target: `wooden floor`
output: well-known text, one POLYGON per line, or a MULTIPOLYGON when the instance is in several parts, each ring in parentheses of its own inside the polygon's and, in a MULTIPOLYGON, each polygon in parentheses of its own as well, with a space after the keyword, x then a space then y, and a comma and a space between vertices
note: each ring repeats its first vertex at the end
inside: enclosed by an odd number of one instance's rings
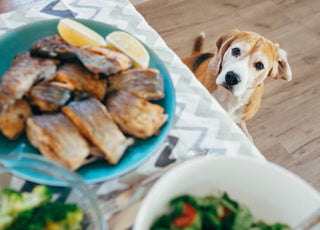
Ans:
POLYGON ((194 38, 203 30, 206 34, 206 40, 205 49, 213 52, 216 38, 220 35, 232 29, 248 30, 257 32, 277 43, 288 52, 289 63, 293 72, 293 80, 289 83, 273 80, 267 80, 262 105, 256 116, 248 122, 248 128, 258 148, 269 160, 285 167, 299 175, 320 190, 320 0, 274 0, 270 1, 248 0, 237 1, 213 0, 132 0, 138 10, 155 30, 162 36, 167 43, 182 59, 189 55, 194 38))

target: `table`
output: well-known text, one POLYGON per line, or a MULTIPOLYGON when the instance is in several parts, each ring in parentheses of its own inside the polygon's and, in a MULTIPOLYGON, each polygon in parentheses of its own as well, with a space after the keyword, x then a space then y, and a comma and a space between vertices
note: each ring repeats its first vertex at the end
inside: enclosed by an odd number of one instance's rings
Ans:
POLYGON ((199 82, 174 52, 170 49, 159 35, 136 10, 128 0, 54 0, 50 1, 39 1, 36 5, 30 6, 6 13, 0 15, 0 35, 20 26, 37 21, 42 20, 62 17, 83 18, 107 23, 129 32, 141 40, 157 54, 166 66, 171 76, 176 91, 176 105, 175 120, 167 138, 160 149, 146 162, 131 173, 113 180, 89 186, 98 198, 109 225, 109 229, 128 229, 132 225, 141 201, 148 190, 156 180, 160 176, 172 166, 184 160, 202 155, 244 155, 264 159, 259 151, 248 139, 217 102, 199 82))

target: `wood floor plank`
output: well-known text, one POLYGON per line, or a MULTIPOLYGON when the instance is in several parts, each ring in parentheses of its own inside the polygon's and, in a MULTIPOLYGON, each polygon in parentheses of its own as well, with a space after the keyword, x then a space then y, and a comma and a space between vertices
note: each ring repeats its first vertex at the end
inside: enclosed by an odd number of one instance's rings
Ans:
POLYGON ((303 149, 300 149, 306 152, 304 153, 306 153, 304 157, 291 163, 291 164, 287 166, 288 169, 300 176, 307 181, 313 185, 316 189, 320 190, 320 175, 319 170, 320 160, 319 151, 318 151, 320 143, 320 137, 318 137, 318 138, 314 140, 307 145, 301 148, 303 149))
POLYGON ((311 51, 320 47, 320 34, 315 31, 311 30, 305 26, 296 22, 286 25, 284 27, 269 31, 264 34, 271 40, 280 44, 280 47, 287 51, 289 60, 293 61, 298 60, 304 56, 307 53, 311 51))
POLYGON ((292 156, 291 155, 291 154, 286 151, 281 144, 280 145, 279 143, 273 146, 272 146, 264 151, 264 156, 270 161, 287 168, 296 162, 292 156))
MULTIPOLYGON (((310 146, 310 151, 314 151, 312 146, 310 144, 319 137, 320 124, 320 120, 318 118, 320 115, 320 113, 318 109, 314 107, 307 113, 305 117, 298 122, 295 126, 278 136, 279 141, 290 153, 291 151, 292 156, 298 159, 306 152, 300 149, 308 149, 310 146)), ((315 146, 318 148, 318 155, 319 153, 319 146, 315 146)))
POLYGON ((295 1, 289 0, 272 0, 283 13, 284 14, 303 25, 307 25, 305 20, 309 18, 313 15, 319 13, 320 5, 320 1, 314 0, 295 1))

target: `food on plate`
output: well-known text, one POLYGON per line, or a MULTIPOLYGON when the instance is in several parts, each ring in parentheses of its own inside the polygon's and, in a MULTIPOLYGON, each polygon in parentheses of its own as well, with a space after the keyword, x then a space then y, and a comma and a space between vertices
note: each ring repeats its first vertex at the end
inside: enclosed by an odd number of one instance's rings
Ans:
POLYGON ((51 159, 59 162, 69 168, 74 170, 80 167, 89 154, 89 147, 87 141, 81 135, 78 130, 70 120, 62 114, 58 113, 59 114, 33 116, 28 118, 26 131, 29 140, 34 147, 38 148, 41 153, 45 156, 51 159))
POLYGON ((70 119, 83 135, 93 143, 105 156, 109 163, 116 164, 124 153, 128 146, 133 144, 133 138, 126 138, 116 125, 106 108, 99 100, 93 98, 87 100, 75 102, 71 102, 69 105, 62 108, 62 112, 70 119))
POLYGON ((53 230, 58 229, 71 230, 82 229, 80 224, 83 218, 83 213, 79 206, 75 204, 66 204, 52 200, 52 193, 47 186, 39 185, 34 187, 31 192, 20 192, 10 189, 3 189, 1 194, 0 225, 0 230, 32 230, 30 229, 39 230, 53 230))
POLYGON ((255 221, 253 216, 248 208, 244 205, 239 203, 228 196, 227 193, 223 193, 220 197, 213 196, 199 197, 195 197, 187 195, 184 195, 177 197, 170 201, 171 212, 169 214, 165 214, 159 217, 152 225, 151 230, 175 230, 179 229, 198 230, 206 229, 243 230, 289 230, 291 229, 287 224, 277 223, 269 225, 262 221, 255 221))
POLYGON ((106 104, 107 108, 114 120, 119 126, 122 131, 126 133, 134 136, 140 138, 145 139, 154 135, 158 132, 161 126, 167 121, 168 115, 164 114, 164 108, 156 104, 153 104, 145 100, 146 99, 139 98, 127 92, 123 91, 115 91, 109 95, 106 99, 106 104))
POLYGON ((9 139, 13 140, 20 136, 25 130, 29 141, 43 155, 64 165, 73 170, 98 159, 106 159, 111 164, 117 164, 129 146, 133 145, 134 137, 127 137, 122 133, 145 139, 158 134, 162 125, 166 122, 168 117, 161 106, 147 101, 161 99, 165 96, 162 76, 157 69, 132 69, 137 61, 145 68, 149 65, 149 54, 139 41, 122 32, 118 33, 112 33, 109 38, 112 49, 107 48, 95 32, 77 22, 67 19, 61 19, 58 25, 58 30, 61 36, 55 35, 38 39, 31 46, 28 52, 22 52, 16 55, 9 70, 3 76, 0 83, 0 132, 9 139), (105 101, 110 108, 111 114, 106 108, 105 101))
POLYGON ((91 93, 84 91, 73 91, 73 100, 71 101, 80 101, 92 98, 93 97, 94 97, 91 93))
POLYGON ((9 105, 13 104, 16 100, 21 99, 24 95, 32 86, 36 82, 43 79, 49 79, 55 76, 57 61, 49 59, 35 58, 30 56, 29 52, 22 52, 16 55, 11 65, 9 70, 2 76, 0 84, 0 113, 7 109, 9 105))
POLYGON ((87 47, 86 50, 88 50, 94 53, 99 54, 105 56, 110 59, 114 59, 118 61, 123 70, 132 68, 133 67, 133 63, 131 59, 126 55, 120 52, 117 52, 117 51, 102 47, 87 47))
POLYGON ((75 63, 64 63, 57 69, 55 80, 64 83, 66 83, 71 90, 82 91, 90 93, 95 96, 102 101, 106 93, 107 89, 107 79, 99 79, 99 75, 91 72, 87 70, 79 64, 75 63))
POLYGON ((32 112, 28 102, 23 99, 18 99, 20 100, 15 101, 15 103, 9 106, 5 111, 0 114, 0 129, 3 135, 8 138, 8 139, 13 140, 17 139, 23 132, 25 129, 25 123, 26 119, 32 115, 32 112))
POLYGON ((111 76, 108 79, 108 91, 117 90, 123 90, 129 92, 134 95, 143 98, 147 100, 158 100, 164 98, 164 90, 163 79, 160 73, 157 69, 132 69, 123 72, 117 75, 111 76))
POLYGON ((72 91, 64 84, 57 82, 52 81, 54 82, 42 82, 32 87, 28 96, 29 101, 32 106, 36 106, 40 111, 45 112, 51 112, 58 111, 59 108, 63 106, 70 100, 72 95, 72 91))
POLYGON ((65 41, 74 46, 79 46, 77 47, 86 46, 105 46, 106 42, 104 38, 100 35, 91 29, 84 25, 76 21, 72 20, 68 18, 64 18, 59 21, 57 28, 60 35, 65 41))
POLYGON ((107 35, 106 39, 107 43, 107 47, 112 48, 114 48, 124 53, 130 57, 134 62, 134 67, 137 68, 146 68, 149 66, 149 62, 150 58, 149 54, 145 47, 135 38, 129 34, 125 32, 121 31, 115 31, 107 35))
POLYGON ((32 45, 30 49, 30 53, 34 56, 44 57, 49 58, 53 58, 70 61, 75 60, 79 60, 86 68, 88 70, 94 73, 98 73, 103 74, 108 76, 109 75, 117 73, 132 67, 127 65, 121 65, 123 62, 118 61, 116 58, 110 58, 103 55, 98 54, 85 49, 79 48, 71 45, 62 40, 62 38, 57 35, 53 36, 46 37, 38 40, 32 45))

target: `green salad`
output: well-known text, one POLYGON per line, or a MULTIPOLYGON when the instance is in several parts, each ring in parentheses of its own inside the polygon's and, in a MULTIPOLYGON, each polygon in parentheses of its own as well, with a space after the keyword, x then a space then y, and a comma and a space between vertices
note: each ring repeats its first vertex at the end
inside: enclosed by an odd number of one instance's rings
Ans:
POLYGON ((226 230, 289 230, 291 229, 287 224, 277 223, 270 225, 262 221, 255 221, 249 209, 244 205, 232 200, 225 192, 219 197, 212 196, 200 197, 194 197, 187 195, 180 196, 172 200, 170 203, 171 213, 160 216, 153 224, 150 230, 226 230))
POLYGON ((76 230, 81 229, 80 223, 83 218, 83 211, 75 204, 66 204, 59 202, 51 202, 52 194, 48 187, 40 185, 35 187, 31 192, 20 192, 10 189, 3 189, 1 193, 0 210, 0 230, 76 230))

